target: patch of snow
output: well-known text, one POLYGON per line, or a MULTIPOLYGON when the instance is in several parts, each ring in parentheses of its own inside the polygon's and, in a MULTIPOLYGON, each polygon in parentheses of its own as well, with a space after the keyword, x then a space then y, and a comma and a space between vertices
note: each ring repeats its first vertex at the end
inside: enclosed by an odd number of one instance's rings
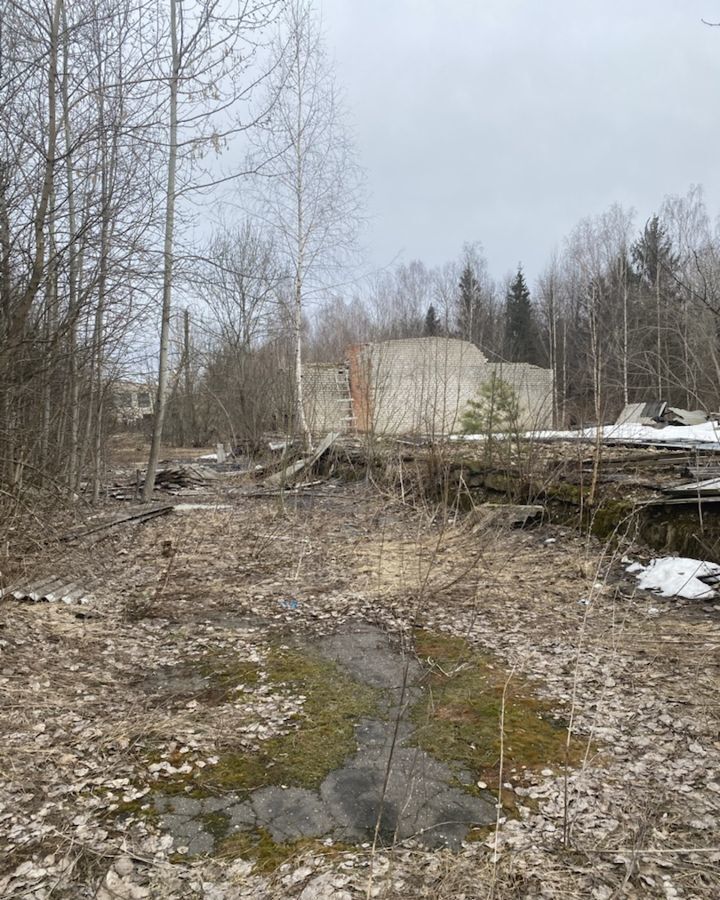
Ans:
POLYGON ((210 453, 208 454, 202 455, 196 458, 199 461, 213 461, 217 462, 217 453, 210 453))
MULTIPOLYGON (((650 444, 685 444, 706 446, 720 449, 720 422, 713 421, 691 426, 675 426, 655 427, 631 423, 601 426, 600 433, 602 439, 627 443, 650 444)), ((598 435, 598 430, 595 426, 577 430, 544 430, 528 432, 523 437, 532 440, 577 440, 588 441, 595 440, 598 435)), ((483 441, 487 438, 484 434, 451 435, 452 440, 483 441)), ((503 435, 493 435, 497 439, 503 435)))
POLYGON ((637 575, 638 585, 641 589, 654 591, 665 597, 679 597, 687 599, 714 599, 718 593, 702 579, 720 577, 720 565, 711 562, 681 557, 664 557, 652 560, 646 567, 637 562, 627 567, 626 571, 637 575))
MULTIPOLYGON (((720 448, 720 424, 716 422, 706 422, 698 425, 688 426, 667 426, 659 428, 633 423, 603 426, 600 430, 603 439, 621 441, 631 443, 683 443, 712 445, 720 448)), ((591 427, 574 431, 544 431, 532 432, 527 436, 541 439, 549 438, 568 439, 593 439, 597 438, 598 428, 591 427)))
POLYGON ((228 504, 200 503, 191 503, 190 502, 177 504, 172 508, 176 512, 181 512, 199 510, 225 510, 233 508, 228 504))

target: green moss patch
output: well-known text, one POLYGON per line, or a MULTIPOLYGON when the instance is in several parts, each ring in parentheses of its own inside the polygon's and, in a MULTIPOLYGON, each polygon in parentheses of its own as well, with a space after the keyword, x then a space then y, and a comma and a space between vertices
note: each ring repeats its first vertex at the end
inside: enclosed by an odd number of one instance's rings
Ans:
POLYGON ((225 838, 229 830, 230 822, 229 817, 221 812, 215 812, 213 813, 207 813, 201 817, 202 824, 205 831, 212 835, 216 842, 221 841, 225 838))
MULTIPOLYGON (((423 660, 429 660, 431 665, 424 695, 411 714, 417 729, 415 740, 420 747, 438 758, 468 769, 492 788, 497 789, 500 763, 500 727, 503 691, 509 674, 504 666, 488 654, 479 653, 464 639, 418 629, 415 636, 417 654, 423 660)), ((511 780, 522 770, 578 763, 585 748, 578 741, 571 741, 568 749, 566 723, 553 714, 552 706, 534 697, 529 685, 518 676, 513 676, 505 692, 503 780, 511 780)))
POLYGON ((216 855, 229 859, 239 858, 253 860, 257 872, 272 872, 289 859, 311 851, 313 855, 336 856, 353 849, 348 845, 340 843, 327 843, 314 839, 306 838, 290 842, 275 842, 267 830, 261 828, 251 831, 237 832, 223 841, 216 855))
POLYGON ((196 671, 207 679, 208 687, 196 699, 209 705, 219 705, 233 698, 238 688, 247 685, 253 685, 258 683, 260 676, 260 672, 257 664, 237 658, 228 654, 216 655, 212 654, 205 657, 196 671))
POLYGON ((222 791, 250 791, 264 786, 284 784, 290 786, 316 788, 329 773, 340 766, 356 749, 354 725, 360 718, 373 715, 377 708, 381 692, 353 680, 334 663, 300 650, 273 650, 267 660, 268 679, 271 683, 288 685, 295 694, 306 696, 303 711, 289 733, 263 742, 258 752, 237 751, 224 754, 216 766, 203 771, 200 780, 210 788, 222 791))

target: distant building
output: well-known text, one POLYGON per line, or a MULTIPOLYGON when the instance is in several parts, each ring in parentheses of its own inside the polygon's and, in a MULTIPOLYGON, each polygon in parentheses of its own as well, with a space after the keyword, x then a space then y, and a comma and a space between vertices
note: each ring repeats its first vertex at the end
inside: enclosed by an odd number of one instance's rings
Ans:
POLYGON ((303 371, 304 405, 309 425, 315 433, 353 430, 383 434, 446 434, 461 431, 461 420, 470 400, 477 399, 479 389, 495 375, 511 386, 518 400, 521 427, 527 429, 551 427, 552 423, 553 374, 551 370, 523 363, 491 363, 475 345, 462 340, 440 337, 430 337, 362 344, 348 348, 345 361, 337 365, 307 364, 303 371))
POLYGON ((112 397, 116 417, 119 422, 126 425, 131 425, 152 417, 154 408, 152 387, 146 383, 126 382, 118 382, 113 387, 112 397))

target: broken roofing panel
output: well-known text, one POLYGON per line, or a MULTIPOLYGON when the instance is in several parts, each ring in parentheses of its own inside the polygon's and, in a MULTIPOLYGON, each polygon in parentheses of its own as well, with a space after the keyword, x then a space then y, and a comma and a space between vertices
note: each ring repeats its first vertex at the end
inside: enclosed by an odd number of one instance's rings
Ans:
POLYGON ((640 424, 641 420, 642 412, 645 406, 645 403, 632 403, 625 406, 618 417, 615 423, 617 425, 632 423, 640 424))
POLYGON ((670 408, 665 401, 649 401, 647 402, 627 404, 623 409, 616 421, 616 425, 634 424, 651 425, 674 425, 687 426, 703 424, 709 420, 707 413, 701 409, 692 411, 679 408, 670 408))
POLYGON ((62 602, 66 604, 87 604, 93 601, 94 597, 76 583, 66 578, 52 577, 42 579, 14 585, 4 589, 0 589, 0 599, 12 599, 29 602, 62 602))
POLYGON ((703 424, 709 420, 708 414, 701 410, 697 410, 691 411, 678 408, 673 408, 666 411, 664 418, 669 424, 689 426, 703 424))
POLYGON ((626 404, 616 421, 615 425, 634 424, 652 425, 656 423, 664 414, 667 404, 663 401, 651 401, 647 402, 626 404))
POLYGON ((665 401, 651 401, 645 403, 641 415, 641 421, 644 420, 656 421, 664 415, 667 405, 665 401))

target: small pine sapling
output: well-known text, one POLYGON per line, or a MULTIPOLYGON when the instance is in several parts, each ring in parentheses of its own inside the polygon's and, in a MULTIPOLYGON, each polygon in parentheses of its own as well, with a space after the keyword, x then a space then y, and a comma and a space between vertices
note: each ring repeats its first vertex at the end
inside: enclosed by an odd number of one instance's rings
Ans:
POLYGON ((509 437, 517 434, 520 415, 519 401, 513 387, 493 372, 489 380, 483 383, 478 390, 478 399, 470 400, 461 420, 462 432, 466 434, 477 434, 485 437, 486 458, 489 463, 492 459, 495 439, 499 434, 509 437))

